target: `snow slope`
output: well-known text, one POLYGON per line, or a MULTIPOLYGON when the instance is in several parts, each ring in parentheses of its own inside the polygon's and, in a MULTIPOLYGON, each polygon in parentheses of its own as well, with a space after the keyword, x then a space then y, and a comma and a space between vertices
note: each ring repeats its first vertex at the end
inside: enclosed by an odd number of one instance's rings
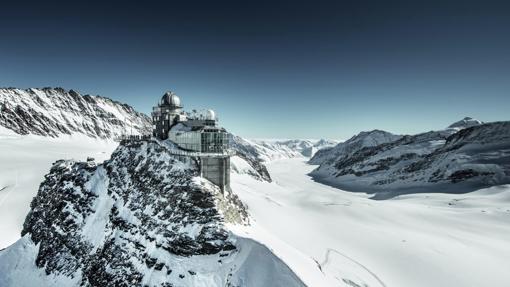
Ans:
POLYGON ((131 106, 117 102, 101 96, 82 95, 72 89, 68 91, 61 88, 26 89, 6 88, 0 88, 0 125, 22 135, 30 134, 43 136, 56 137, 63 135, 72 135, 81 134, 91 137, 105 139, 113 139, 122 135, 131 134, 146 134, 151 132, 151 125, 150 118, 145 115, 134 110, 131 106))
MULTIPOLYGON (((461 195, 431 193, 401 196, 385 201, 369 200, 365 194, 345 192, 313 181, 307 174, 316 167, 305 163, 305 158, 279 160, 267 163, 269 171, 275 180, 271 183, 263 182, 245 174, 232 174, 232 188, 248 206, 252 226, 228 226, 228 230, 233 230, 232 240, 253 239, 267 246, 264 250, 271 250, 277 257, 267 255, 268 262, 283 260, 290 269, 308 286, 405 286, 500 286, 509 281, 505 266, 510 257, 509 242, 510 186, 495 187, 461 195)), ((43 269, 33 269, 38 247, 24 237, 12 247, 0 252, 0 269, 17 277, 16 286, 33 286, 34 279, 49 285, 63 285, 74 282, 69 277, 45 274, 43 269)), ((44 175, 51 165, 43 163, 45 157, 35 151, 36 145, 59 156, 66 155, 58 149, 67 146, 59 140, 39 139, 12 144, 8 147, 20 147, 9 162, 16 158, 34 159, 33 165, 25 164, 26 168, 40 164, 44 175), (22 157, 23 147, 32 146, 32 152, 22 157)), ((158 272, 152 272, 151 280, 162 280, 158 272)), ((1 277, 0 286, 7 285, 9 278, 1 277)), ((9 208, 6 214, 17 212, 17 208, 9 208)), ((182 268, 182 272, 196 262, 190 262, 182 268)), ((83 150, 79 159, 85 159, 86 154, 83 150)), ((102 240, 94 236, 86 240, 102 240)), ((75 149, 72 144, 67 147, 70 151, 75 149)), ((186 281, 192 276, 184 273, 186 281)), ((2 213, 2 224, 7 222, 2 213)), ((252 256, 266 252, 258 251, 252 256)), ((85 149, 86 145, 75 150, 85 149)), ((268 275, 261 278, 274 278, 268 275)), ((266 282, 264 286, 272 286, 266 282)))
POLYGON ((112 151, 117 147, 118 143, 110 141, 95 139, 81 135, 65 136, 58 138, 53 138, 29 135, 21 136, 9 130, 0 128, 0 245, 0 249, 8 246, 20 238, 21 231, 23 222, 29 210, 30 201, 36 194, 40 184, 51 167, 52 163, 59 159, 72 159, 85 161, 87 157, 93 157, 98 162, 108 159, 112 151))
POLYGON ((510 280, 507 266, 510 259, 510 185, 497 186, 462 195, 442 194, 435 190, 428 193, 401 196, 383 201, 369 199, 366 194, 347 192, 313 181, 307 174, 317 166, 306 164, 304 159, 286 159, 269 163, 268 167, 273 179, 272 183, 257 181, 247 175, 232 175, 232 188, 246 204, 255 224, 243 230, 245 236, 253 237, 271 248, 281 258, 310 286, 419 286, 505 286, 510 280))
POLYGON ((29 210, 29 202, 35 195, 39 185, 54 161, 61 159, 69 159, 84 160, 88 157, 93 157, 99 162, 109 158, 112 151, 117 147, 118 143, 114 142, 114 138, 124 134, 132 134, 150 133, 151 126, 149 117, 136 111, 128 105, 117 102, 107 98, 98 96, 82 95, 77 92, 60 88, 26 89, 0 88, 0 219, 0 248, 4 248, 19 238, 22 223, 29 210))

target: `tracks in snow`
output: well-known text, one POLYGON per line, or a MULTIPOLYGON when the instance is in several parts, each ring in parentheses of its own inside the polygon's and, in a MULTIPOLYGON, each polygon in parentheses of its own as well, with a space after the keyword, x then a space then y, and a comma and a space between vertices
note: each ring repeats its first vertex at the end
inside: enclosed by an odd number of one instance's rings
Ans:
MULTIPOLYGON (((16 170, 15 184, 14 185, 12 188, 13 189, 8 190, 4 197, 0 198, 0 206, 2 206, 5 201, 9 196, 12 191, 15 190, 18 185, 18 171, 16 170)), ((5 186, 0 189, 0 192, 11 186, 9 185, 5 186)))
MULTIPOLYGON (((386 287, 386 284, 373 272, 367 267, 361 263, 350 257, 342 253, 335 249, 331 248, 327 248, 326 251, 325 255, 324 260, 320 263, 316 261, 320 270, 324 273, 325 268, 331 261, 331 253, 335 253, 357 266, 361 268, 369 274, 378 282, 381 287, 386 287)), ((345 283, 349 283, 346 281, 353 282, 351 281, 346 279, 342 279, 345 283)))

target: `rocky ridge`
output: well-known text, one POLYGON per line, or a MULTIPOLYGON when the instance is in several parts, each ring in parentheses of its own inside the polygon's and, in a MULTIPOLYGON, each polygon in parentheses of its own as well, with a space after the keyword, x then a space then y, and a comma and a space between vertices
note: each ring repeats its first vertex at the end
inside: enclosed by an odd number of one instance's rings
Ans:
POLYGON ((149 117, 136 111, 131 106, 101 96, 83 95, 73 90, 66 90, 62 88, 23 89, 11 88, 0 88, 0 126, 21 135, 34 135, 50 137, 79 134, 94 138, 107 139, 113 139, 122 135, 132 134, 137 135, 151 133, 151 122, 149 117))

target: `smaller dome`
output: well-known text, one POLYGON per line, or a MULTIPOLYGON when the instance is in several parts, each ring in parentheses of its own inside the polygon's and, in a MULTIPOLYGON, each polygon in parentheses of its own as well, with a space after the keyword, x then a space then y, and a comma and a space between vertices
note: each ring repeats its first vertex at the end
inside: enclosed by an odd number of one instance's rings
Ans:
POLYGON ((181 103, 180 99, 177 95, 170 91, 167 91, 163 96, 161 100, 161 105, 169 105, 173 107, 180 108, 181 108, 181 103))
POLYGON ((214 111, 209 109, 208 111, 207 109, 206 116, 206 120, 216 120, 216 116, 214 111))

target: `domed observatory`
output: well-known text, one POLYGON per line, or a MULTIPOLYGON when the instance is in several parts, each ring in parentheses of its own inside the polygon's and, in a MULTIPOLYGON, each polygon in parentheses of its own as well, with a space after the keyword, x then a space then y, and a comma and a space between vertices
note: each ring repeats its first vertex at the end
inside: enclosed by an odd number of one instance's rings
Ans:
POLYGON ((180 100, 176 95, 171 92, 166 92, 157 107, 154 107, 152 115, 154 124, 153 129, 153 136, 162 140, 169 140, 176 144, 179 148, 179 155, 198 157, 200 161, 201 175, 220 187, 222 191, 229 187, 230 163, 229 144, 231 139, 229 133, 223 128, 218 126, 218 121, 214 110, 198 111, 194 110, 188 113, 183 112, 180 100))
POLYGON ((167 139, 169 130, 176 122, 180 121, 185 120, 185 114, 182 110, 181 102, 179 97, 172 92, 168 90, 162 97, 160 101, 157 106, 153 107, 152 117, 153 123, 153 136, 162 139, 167 139))

